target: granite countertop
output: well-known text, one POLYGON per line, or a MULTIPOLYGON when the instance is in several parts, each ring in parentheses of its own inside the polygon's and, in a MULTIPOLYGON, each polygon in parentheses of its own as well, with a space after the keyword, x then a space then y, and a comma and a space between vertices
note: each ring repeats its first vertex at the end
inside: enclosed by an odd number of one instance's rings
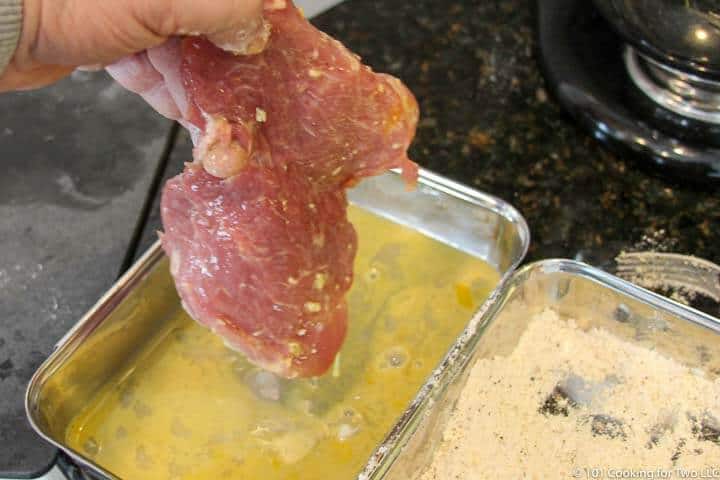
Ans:
POLYGON ((457 0, 442 2, 435 0, 404 1, 392 0, 369 2, 350 0, 318 18, 315 25, 346 43, 376 69, 401 77, 419 98, 422 118, 411 156, 424 167, 503 198, 517 207, 529 222, 533 236, 528 261, 554 257, 576 258, 598 266, 609 266, 621 250, 650 247, 699 256, 720 264, 720 193, 687 184, 675 184, 641 169, 636 161, 611 154, 574 122, 549 95, 537 62, 533 11, 525 0, 457 0))
MULTIPOLYGON (((720 193, 676 183, 639 168, 637 161, 610 153, 561 110, 544 83, 536 60, 533 15, 529 2, 520 0, 417 0, 350 0, 315 19, 314 24, 347 44, 377 70, 401 77, 419 98, 422 117, 411 155, 422 166, 511 202, 528 220, 533 238, 527 261, 555 257, 573 258, 607 268, 620 251, 650 247, 695 255, 720 264, 720 193)), ((79 87, 72 81, 41 93, 2 96, 3 123, 0 127, 0 149, 5 163, 15 158, 0 181, 0 210, 4 211, 0 236, 0 391, 14 396, 0 399, 0 421, 15 428, 0 430, 0 444, 12 443, 15 429, 29 436, 29 429, 17 427, 22 415, 22 386, 56 340, 111 283, 118 269, 152 243, 159 222, 155 184, 176 173, 191 156, 189 139, 183 131, 176 135, 169 155, 163 154, 170 127, 132 96, 109 87, 105 76, 79 87), (16 275, 15 264, 23 271, 22 288, 3 280, 16 275), (33 123, 32 132, 19 139, 8 134, 33 123), (82 112, 74 107, 106 102, 82 112), (42 105, 42 121, 33 120, 42 105), (110 117, 114 125, 100 128, 110 117), (87 142, 78 141, 80 131, 87 142)), ((28 447, 0 454, 0 477, 12 468, 13 457, 33 451, 28 447)), ((37 450, 37 458, 47 458, 50 452, 37 450)))

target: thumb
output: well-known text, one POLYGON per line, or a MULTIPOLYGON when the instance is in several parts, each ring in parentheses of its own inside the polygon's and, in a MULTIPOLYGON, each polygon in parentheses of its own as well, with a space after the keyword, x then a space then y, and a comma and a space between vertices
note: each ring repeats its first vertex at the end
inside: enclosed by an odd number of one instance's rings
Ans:
POLYGON ((176 35, 205 35, 220 47, 241 54, 258 53, 263 49, 269 36, 269 26, 262 17, 263 7, 263 0, 217 0, 210 2, 199 2, 195 0, 179 0, 161 1, 133 0, 139 7, 140 16, 149 29, 164 37, 176 35), (168 3, 172 9, 168 13, 168 3))
POLYGON ((169 37, 177 35, 206 35, 222 47, 241 53, 256 53, 263 49, 269 35, 269 29, 262 18, 263 0, 215 0, 207 2, 192 0, 26 0, 23 30, 15 59, 16 67, 29 69, 38 65, 65 65, 70 66, 99 64, 106 65, 126 56, 161 44, 169 37))

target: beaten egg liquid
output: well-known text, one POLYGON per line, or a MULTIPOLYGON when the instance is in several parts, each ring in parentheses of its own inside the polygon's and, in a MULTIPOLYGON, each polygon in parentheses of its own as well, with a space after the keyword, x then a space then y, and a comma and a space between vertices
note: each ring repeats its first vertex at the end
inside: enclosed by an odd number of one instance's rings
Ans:
POLYGON ((354 283, 348 297, 350 314, 348 336, 336 362, 326 375, 313 379, 282 380, 247 363, 242 355, 227 349, 220 339, 179 311, 160 337, 149 342, 143 354, 103 388, 72 422, 66 433, 66 443, 121 479, 192 479, 325 480, 354 478, 466 324, 472 314, 500 279, 498 273, 484 262, 419 233, 352 206, 348 213, 360 236, 354 283))

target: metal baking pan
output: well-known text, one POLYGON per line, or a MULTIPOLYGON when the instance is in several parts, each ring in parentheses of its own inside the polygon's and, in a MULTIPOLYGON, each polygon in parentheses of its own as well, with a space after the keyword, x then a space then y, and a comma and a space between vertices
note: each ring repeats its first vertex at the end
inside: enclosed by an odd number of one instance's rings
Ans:
MULTIPOLYGON (((70 447, 64 440, 66 431, 71 422, 99 389, 105 385, 165 327, 173 313, 179 311, 179 302, 168 268, 168 261, 157 242, 59 342, 55 351, 40 367, 29 384, 26 399, 26 409, 30 423, 43 438, 63 450, 82 466, 91 478, 118 478, 97 464, 87 455, 70 447)), ((348 193, 351 203, 375 214, 415 230, 482 260, 497 270, 500 276, 496 291, 523 259, 529 244, 529 232, 526 222, 514 208, 503 201, 423 170, 420 174, 418 189, 409 192, 396 171, 364 181, 348 193)), ((469 313, 468 318, 475 318, 461 336, 461 342, 451 347, 452 352, 463 348, 476 329, 477 317, 469 313)), ((408 419, 417 408, 413 406, 392 431, 403 430, 408 419)))
POLYGON ((533 315, 547 309, 553 310, 562 318, 578 319, 587 328, 595 327, 606 330, 624 340, 646 346, 689 367, 701 369, 712 379, 720 376, 720 320, 670 300, 590 266, 570 260, 547 260, 529 265, 515 273, 495 295, 479 311, 466 337, 460 339, 453 352, 438 369, 384 443, 380 445, 361 477, 365 479, 411 480, 430 464, 433 452, 441 439, 444 427, 467 379, 472 366, 480 359, 507 355, 514 349, 533 315))

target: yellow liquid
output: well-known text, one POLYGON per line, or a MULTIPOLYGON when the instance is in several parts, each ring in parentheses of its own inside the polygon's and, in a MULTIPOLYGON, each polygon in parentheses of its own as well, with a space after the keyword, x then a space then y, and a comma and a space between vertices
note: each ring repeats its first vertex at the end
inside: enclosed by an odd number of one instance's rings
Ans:
POLYGON ((225 348, 220 339, 179 311, 160 337, 152 340, 133 364, 105 386, 72 422, 65 435, 69 445, 121 479, 245 479, 274 480, 312 479, 323 480, 354 478, 464 327, 475 309, 488 295, 500 277, 488 264, 428 237, 352 206, 349 215, 359 233, 359 250, 355 265, 355 282, 348 296, 350 316, 348 337, 331 371, 317 379, 281 380, 252 366, 239 354, 225 348))

